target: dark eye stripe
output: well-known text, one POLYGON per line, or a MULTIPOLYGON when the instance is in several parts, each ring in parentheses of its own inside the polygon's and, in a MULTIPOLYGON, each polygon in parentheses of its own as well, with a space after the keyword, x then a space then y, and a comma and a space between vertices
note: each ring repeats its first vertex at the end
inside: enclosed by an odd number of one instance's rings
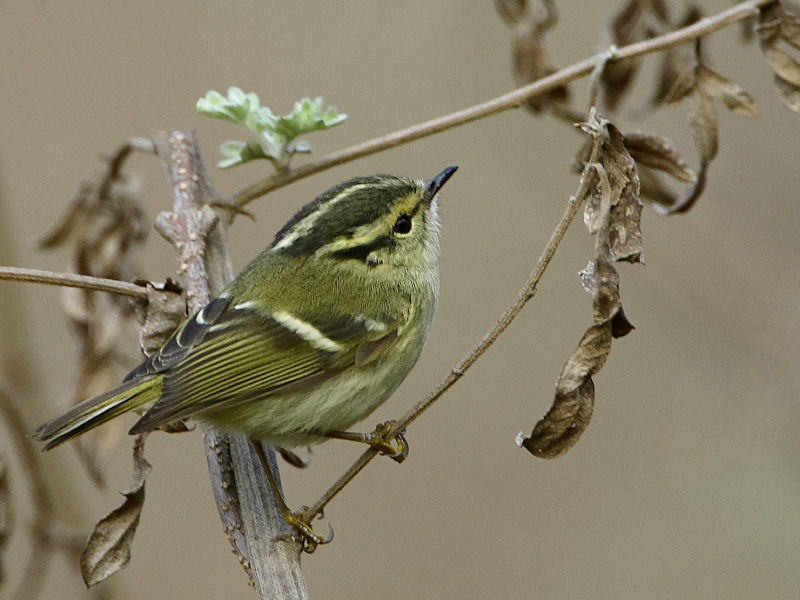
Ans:
POLYGON ((367 262, 369 254, 376 250, 383 248, 388 248, 392 247, 397 243, 394 239, 388 236, 382 236, 368 243, 343 249, 332 253, 331 256, 344 260, 352 259, 367 262))

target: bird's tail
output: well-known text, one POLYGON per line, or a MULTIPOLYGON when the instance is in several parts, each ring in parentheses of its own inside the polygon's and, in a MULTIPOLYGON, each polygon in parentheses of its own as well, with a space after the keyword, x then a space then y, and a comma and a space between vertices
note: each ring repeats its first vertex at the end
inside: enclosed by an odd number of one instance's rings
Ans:
POLYGON ((48 450, 70 439, 94 428, 120 415, 143 407, 157 399, 161 393, 163 374, 151 378, 128 381, 109 391, 80 403, 61 416, 40 426, 32 435, 35 439, 48 442, 44 450, 48 450))

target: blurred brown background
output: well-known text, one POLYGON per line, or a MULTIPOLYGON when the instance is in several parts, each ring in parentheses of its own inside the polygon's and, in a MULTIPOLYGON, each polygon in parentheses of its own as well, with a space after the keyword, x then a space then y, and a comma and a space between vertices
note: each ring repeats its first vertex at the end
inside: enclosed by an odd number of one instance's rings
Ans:
MULTIPOLYGON (((637 330, 616 343, 605 369, 596 377, 597 399, 593 423, 573 451, 553 462, 537 460, 513 443, 520 429, 527 434, 551 402, 555 378, 590 321, 590 301, 576 276, 590 258, 593 241, 576 221, 533 300, 510 330, 454 389, 409 431, 412 455, 403 465, 377 460, 326 510, 337 539, 303 561, 313 598, 745 598, 800 598, 800 451, 798 271, 800 117, 780 105, 758 47, 742 47, 735 27, 712 36, 713 66, 754 94, 762 115, 754 121, 721 110, 721 150, 700 203, 686 216, 664 218, 644 210, 645 266, 621 266, 623 303, 637 330)), ((270 172, 266 162, 219 173, 216 145, 246 132, 194 114, 195 101, 208 90, 239 86, 282 115, 302 96, 321 96, 351 118, 333 131, 307 137, 318 155, 489 99, 511 89, 509 32, 490 3, 447 0, 382 3, 188 1, 123 3, 43 0, 0 4, 0 263, 56 270, 66 266, 68 254, 37 252, 35 244, 59 216, 81 180, 102 171, 98 157, 125 139, 159 129, 198 128, 218 189, 226 196, 270 172)), ((581 139, 561 122, 533 118, 520 109, 325 172, 252 203, 258 222, 238 219, 232 233, 237 268, 258 252, 297 208, 330 185, 354 175, 383 172, 429 177, 452 163, 461 168, 443 192, 442 303, 423 360, 392 400, 361 427, 398 415, 435 385, 477 341, 514 298, 578 182, 567 167, 581 139)), ((253 598, 220 527, 208 485, 200 434, 151 436, 146 454, 154 466, 132 564, 104 586, 117 598, 253 598)), ((0 336, 22 336, 35 360, 36 382, 23 410, 30 428, 61 411, 72 386, 76 352, 54 288, 2 282, 0 336)), ((131 482, 128 442, 116 451, 110 492, 95 492, 68 445, 42 457, 65 520, 84 531, 116 505, 131 482)), ((597 51, 600 29, 618 3, 560 3, 561 23, 548 37, 554 63, 564 67, 597 51)), ((310 504, 361 450, 335 441, 317 448, 308 471, 282 469, 290 505, 310 504)), ((641 122, 619 115, 619 126, 662 133, 677 143, 691 163, 695 158, 682 107, 673 107, 641 122)), ((127 169, 142 176, 152 217, 171 203, 156 159, 137 155, 127 169)), ((59 558, 47 576, 44 598, 87 598, 74 566, 59 558)), ((167 243, 153 233, 145 259, 153 280, 172 275, 177 264, 167 243)), ((18 499, 18 528, 7 567, 12 589, 27 552, 22 530, 26 514, 18 499)), ((646 98, 650 85, 644 72, 637 97, 646 98)), ((728 2, 708 2, 708 13, 728 8, 728 2)), ((12 470, 14 490, 22 490, 21 475, 12 470)), ((574 87, 582 103, 586 83, 574 87)))

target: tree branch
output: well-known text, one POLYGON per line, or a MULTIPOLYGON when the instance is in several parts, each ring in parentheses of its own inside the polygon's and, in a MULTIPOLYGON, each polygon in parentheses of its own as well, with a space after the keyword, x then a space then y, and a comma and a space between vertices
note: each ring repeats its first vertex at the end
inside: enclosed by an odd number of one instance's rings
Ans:
MULTIPOLYGON (((226 435, 209 428, 205 436, 206 451, 213 491, 226 534, 260 598, 307 598, 308 594, 300 564, 300 546, 290 535, 286 537, 287 527, 258 458, 252 450, 249 440, 244 435, 226 435)), ((160 214, 155 226, 181 253, 181 265, 190 313, 199 310, 234 277, 228 254, 226 230, 232 215, 226 212, 216 213, 209 205, 219 200, 212 188, 193 132, 177 131, 172 133, 158 132, 154 135, 155 146, 173 190, 174 206, 173 212, 160 214)))
POLYGON ((513 91, 483 103, 437 118, 331 153, 318 161, 300 166, 289 171, 274 174, 232 195, 232 203, 242 206, 267 193, 303 178, 345 163, 426 137, 511 109, 520 107, 528 99, 545 94, 558 87, 591 74, 598 64, 606 61, 611 63, 644 55, 687 43, 757 14, 759 8, 774 0, 751 0, 735 6, 712 17, 705 18, 691 25, 645 41, 619 48, 611 48, 513 91))
POLYGON ((33 507, 34 522, 32 526, 32 547, 24 569, 24 575, 13 597, 16 600, 25 600, 37 597, 44 583, 54 547, 43 533, 49 530, 55 519, 53 503, 48 493, 40 463, 34 450, 21 417, 10 396, 0 390, 0 417, 13 441, 11 445, 16 450, 22 466, 21 470, 28 480, 33 507))

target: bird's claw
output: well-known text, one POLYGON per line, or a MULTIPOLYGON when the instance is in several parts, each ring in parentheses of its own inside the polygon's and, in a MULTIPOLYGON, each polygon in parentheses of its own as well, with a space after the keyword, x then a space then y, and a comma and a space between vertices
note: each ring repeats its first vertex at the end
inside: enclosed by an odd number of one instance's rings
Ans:
POLYGON ((330 543, 334 537, 334 532, 333 528, 329 523, 329 532, 327 536, 323 537, 315 532, 309 522, 311 517, 308 514, 308 508, 304 507, 299 513, 290 512, 283 517, 289 525, 295 529, 301 540, 302 546, 302 551, 309 554, 313 553, 319 545, 330 543))
POLYGON ((409 445, 405 436, 405 431, 400 431, 394 432, 397 425, 397 421, 387 421, 387 422, 379 424, 373 432, 367 436, 366 443, 377 450, 381 454, 387 456, 399 463, 403 462, 409 453, 409 445))

